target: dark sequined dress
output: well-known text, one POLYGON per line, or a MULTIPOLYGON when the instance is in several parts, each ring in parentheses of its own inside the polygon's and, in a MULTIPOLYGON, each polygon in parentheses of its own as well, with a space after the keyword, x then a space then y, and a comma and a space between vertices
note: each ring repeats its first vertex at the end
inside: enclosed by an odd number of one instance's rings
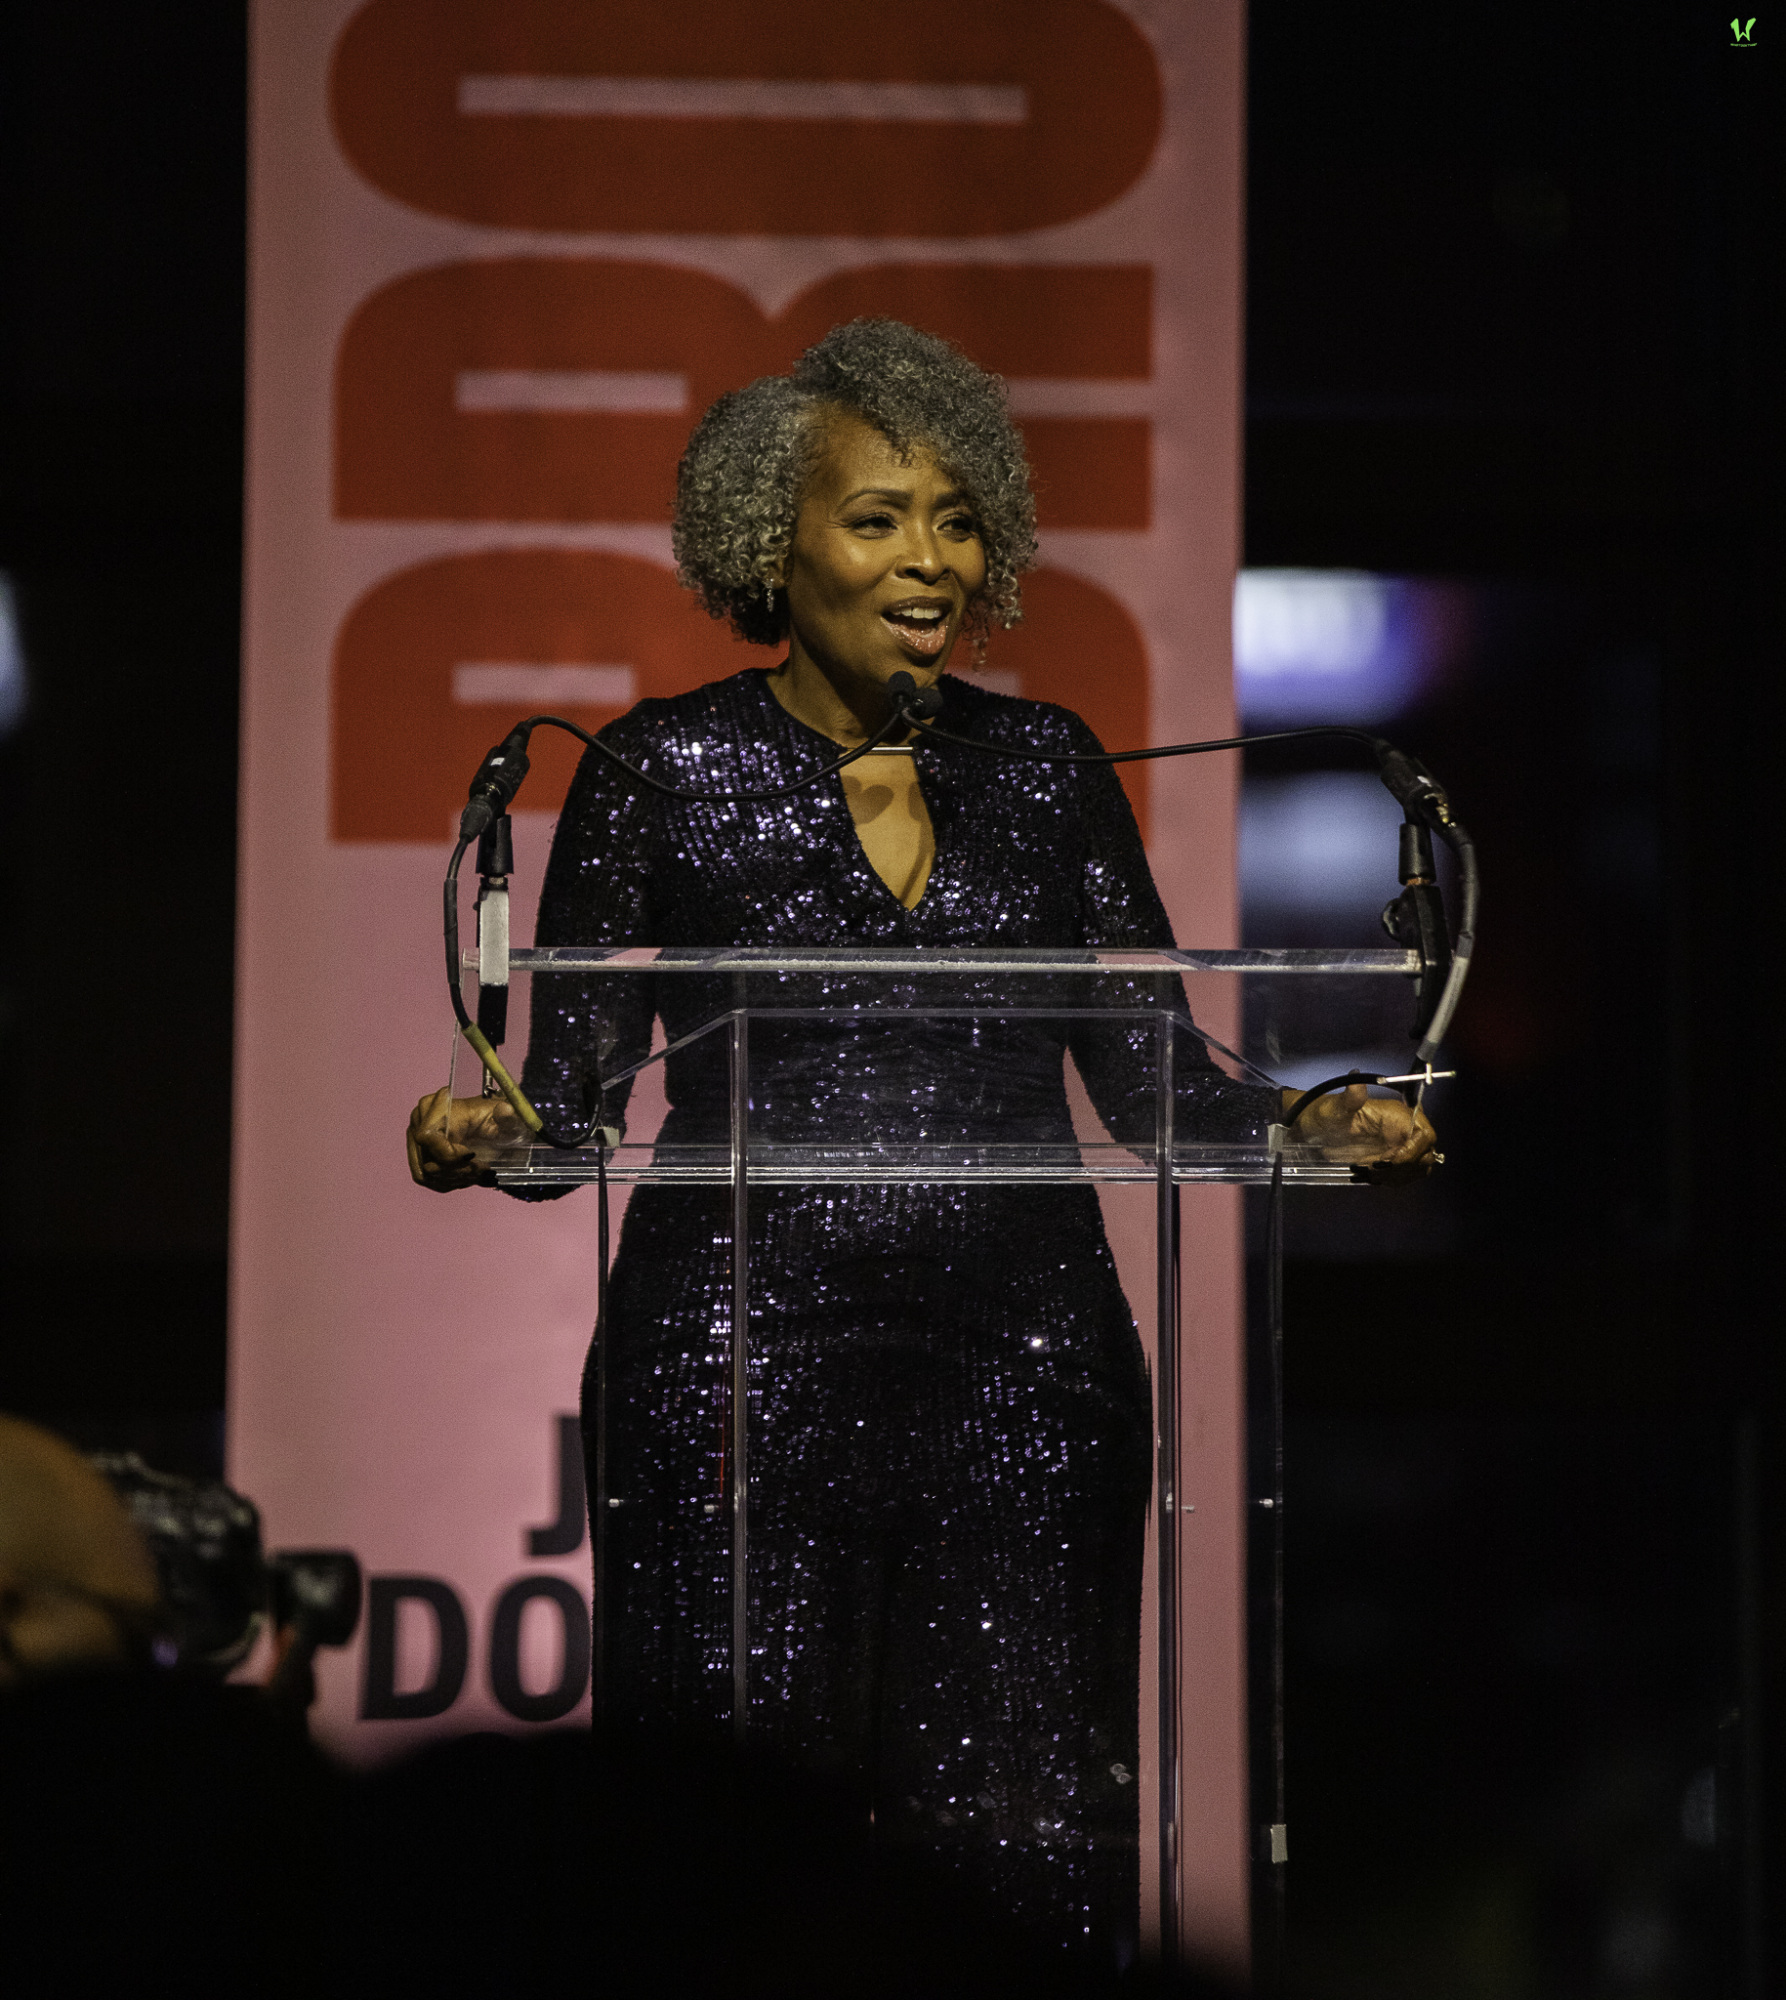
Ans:
MULTIPOLYGON (((856 1785, 879 1830, 937 1848, 1011 1909, 1068 1944, 1120 1950, 1136 1926, 1139 1621, 1152 1425, 1144 1358, 1090 1187, 822 1187, 753 1191, 750 1230, 752 1735, 856 1785)), ((778 802, 706 806, 664 800, 587 752, 561 815, 540 904, 536 942, 708 946, 1153 946, 1171 939, 1128 803, 1109 767, 1002 763, 933 743, 917 753, 936 855, 924 898, 908 911, 868 865, 837 776, 778 802)), ((608 1344, 609 1707, 615 1722, 718 1724, 730 1712, 729 1599, 722 1454, 731 1290, 729 1188, 642 1186, 632 1194, 611 1278, 608 1344)), ((1155 1101, 1152 1026, 1003 1020, 985 1017, 812 1020, 752 1027, 752 1133, 760 1139, 1070 1139, 1066 1054, 1116 1139, 1151 1136, 1155 1101)), ((639 767, 683 787, 770 788, 831 759, 835 746, 785 713, 758 668, 677 698, 642 702, 604 734, 639 767)), ((671 1042, 736 1003, 731 980, 672 974, 536 979, 526 1087, 571 1123, 587 1103, 593 1046, 607 1074, 645 1054, 655 1013, 671 1042)), ((1071 713, 946 679, 948 723, 963 734, 1036 748, 1089 751, 1097 741, 1071 713)), ((714 1034, 667 1060, 665 1142, 723 1140, 727 1127, 727 1041, 714 1034)), ((1183 1086, 1184 1115, 1209 1137, 1257 1136, 1272 1109, 1269 1094, 1198 1065, 1183 1086)), ((860 979, 752 979, 751 1002, 849 1008, 867 997, 860 979)), ((1017 997, 1039 1006, 1146 1004, 1130 983, 1074 981, 1017 997)), ((927 976, 904 983, 904 1005, 971 1007, 1015 990, 927 976)))

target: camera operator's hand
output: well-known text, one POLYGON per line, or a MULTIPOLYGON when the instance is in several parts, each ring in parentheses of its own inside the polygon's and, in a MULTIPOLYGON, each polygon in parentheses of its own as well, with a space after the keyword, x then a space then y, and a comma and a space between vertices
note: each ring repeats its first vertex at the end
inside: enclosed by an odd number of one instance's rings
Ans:
MULTIPOLYGON (((1420 1179, 1438 1163, 1435 1131, 1423 1110, 1414 1110, 1400 1097, 1373 1097, 1361 1082, 1318 1099, 1304 1110, 1294 1127, 1294 1141, 1317 1147, 1329 1158, 1363 1167, 1373 1181, 1393 1183, 1420 1179)), ((1301 1093, 1286 1089, 1283 1104, 1286 1115, 1301 1093)))
POLYGON ((25 1421, 0 1414, 0 1690, 58 1673, 88 1673, 99 1667, 146 1664, 162 1611, 158 1571, 144 1537, 105 1477, 65 1441, 25 1421))
POLYGON ((445 1087, 421 1099, 411 1116, 407 1133, 407 1150, 411 1174, 417 1185, 443 1193, 470 1186, 494 1186, 494 1174, 485 1161, 490 1153, 526 1143, 527 1129, 507 1101, 499 1097, 452 1098, 445 1087))

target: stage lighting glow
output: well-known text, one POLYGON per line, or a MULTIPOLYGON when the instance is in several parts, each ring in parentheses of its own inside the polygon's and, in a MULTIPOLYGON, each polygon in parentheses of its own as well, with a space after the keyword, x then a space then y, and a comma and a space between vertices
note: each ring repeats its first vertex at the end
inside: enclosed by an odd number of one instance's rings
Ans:
POLYGON ((16 612, 16 601, 10 579, 0 572, 0 738, 10 734, 23 718, 27 695, 26 665, 16 612))
POLYGON ((1237 576, 1233 620, 1236 695, 1243 723, 1253 729, 1321 722, 1386 723, 1411 706, 1449 662, 1456 647, 1468 599, 1452 585, 1347 570, 1249 569, 1237 576))
POLYGON ((1371 921, 1397 892, 1397 842, 1401 811, 1373 772, 1317 772, 1247 781, 1242 796, 1239 846, 1241 891, 1250 934, 1257 925, 1262 935, 1271 925, 1326 920, 1335 927, 1364 918, 1371 921))

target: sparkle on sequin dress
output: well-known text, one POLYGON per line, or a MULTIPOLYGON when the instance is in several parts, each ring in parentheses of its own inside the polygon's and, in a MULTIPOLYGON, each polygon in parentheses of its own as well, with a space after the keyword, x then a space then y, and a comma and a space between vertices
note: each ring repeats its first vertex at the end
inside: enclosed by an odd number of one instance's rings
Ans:
MULTIPOLYGON (((824 1187, 754 1191, 751 1200, 751 1723, 754 1738, 857 1784, 879 1830, 939 1849, 1011 1910, 1071 1945, 1117 1948, 1136 1926, 1139 1612, 1153 1422, 1143 1356, 1090 1188, 824 1187)), ((1109 767, 1001 764, 935 743, 917 753, 936 849, 925 896, 907 911, 868 865, 837 776, 780 801, 706 806, 663 799, 586 753, 561 816, 540 903, 536 942, 716 946, 1154 946, 1172 942, 1127 800, 1109 767)), ((730 1709, 727 1532, 720 1494, 731 1283, 728 1188, 641 1186, 629 1203, 609 1293, 608 1400, 608 1702, 615 1723, 718 1725, 730 1709)), ((752 1024, 752 1136, 1071 1140, 1063 1061, 1068 1050, 1114 1138, 1151 1138, 1155 1096, 1152 1024, 1010 1022, 988 1017, 752 1024)), ((783 784, 837 753, 778 704, 761 668, 679 697, 642 702, 604 734, 628 760, 681 787, 747 790, 783 784)), ((586 1105, 592 1040, 606 1074, 644 1056, 656 1012, 670 1041, 735 1003, 731 980, 682 974, 537 979, 526 1078, 533 1099, 571 1121, 586 1105)), ((947 680, 949 726, 982 739, 1071 752, 1098 746, 1070 712, 947 680)), ((719 1033, 668 1059, 663 1141, 723 1140, 727 1127, 727 1040, 719 1033)), ((1261 1133, 1271 1096, 1207 1066, 1185 1080, 1181 1115, 1210 1139, 1261 1133)), ((867 995, 860 979, 752 979, 752 1003, 847 1006, 867 995)), ((1127 982, 1037 982, 1028 1005, 1135 1005, 1127 982)), ((907 1004, 963 1006, 1014 989, 925 976, 902 989, 907 1004)))

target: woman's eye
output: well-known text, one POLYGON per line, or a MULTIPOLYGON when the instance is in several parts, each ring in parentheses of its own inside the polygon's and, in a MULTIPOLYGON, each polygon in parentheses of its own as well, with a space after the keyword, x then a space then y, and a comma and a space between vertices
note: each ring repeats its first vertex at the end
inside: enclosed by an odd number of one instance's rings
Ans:
POLYGON ((976 519, 969 515, 949 516, 942 525, 945 532, 966 538, 977 536, 979 532, 979 525, 976 519))
POLYGON ((890 531, 895 525, 891 514, 880 512, 857 517, 851 521, 850 526, 856 530, 890 531))

